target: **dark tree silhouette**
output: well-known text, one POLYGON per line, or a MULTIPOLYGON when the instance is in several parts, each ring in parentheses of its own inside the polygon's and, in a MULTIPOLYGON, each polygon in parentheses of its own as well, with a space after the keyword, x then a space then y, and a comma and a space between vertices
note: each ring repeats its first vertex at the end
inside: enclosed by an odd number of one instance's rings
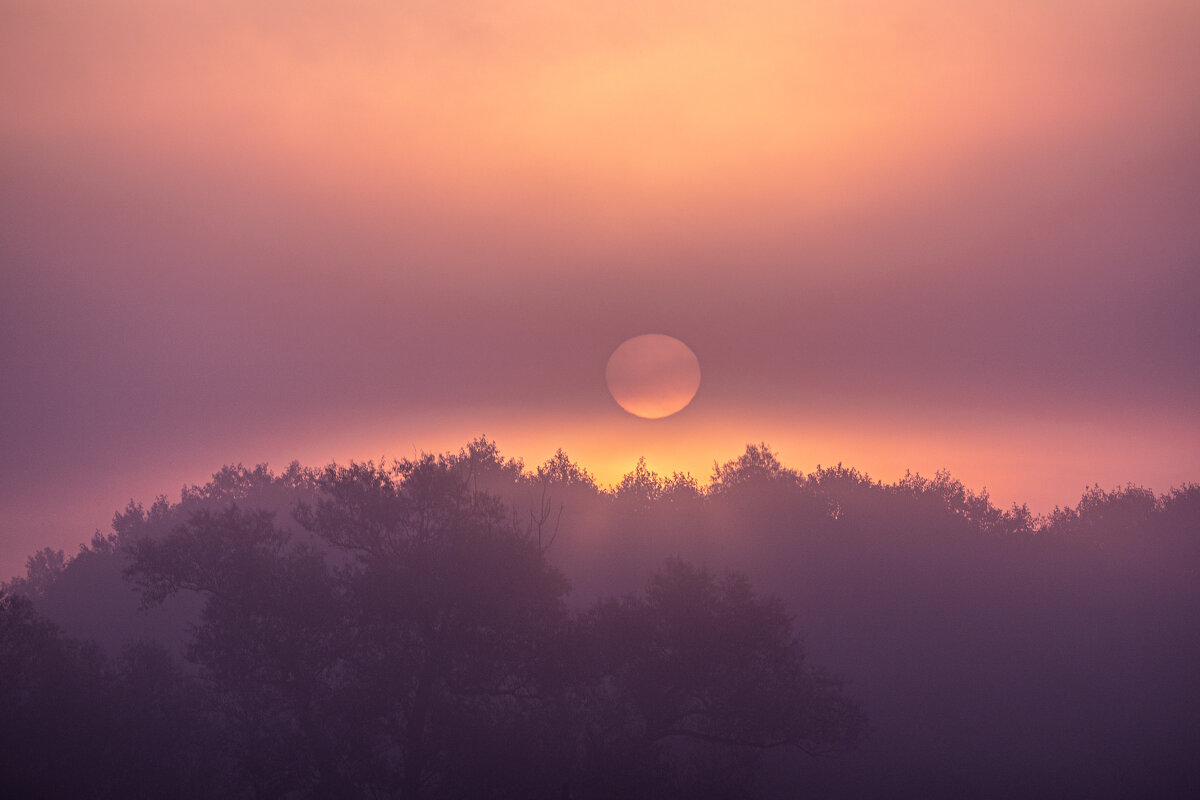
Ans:
POLYGON ((244 511, 234 506, 223 512, 200 511, 167 538, 140 540, 135 546, 130 576, 142 587, 144 602, 150 606, 183 589, 199 592, 207 597, 187 657, 204 668, 204 675, 220 693, 222 704, 230 710, 242 750, 255 756, 243 763, 244 777, 261 793, 271 795, 304 788, 328 792, 358 788, 345 775, 353 771, 362 755, 345 749, 361 739, 351 729, 335 724, 343 687, 339 678, 347 637, 343 622, 342 601, 322 555, 309 546, 290 546, 289 536, 275 526, 270 512, 244 511))
POLYGON ((718 494, 745 484, 760 483, 775 483, 794 484, 800 480, 799 474, 794 470, 784 467, 765 442, 757 445, 749 444, 742 455, 722 465, 714 463, 714 469, 710 484, 710 492, 718 494))
MULTIPOLYGON (((652 579, 643 594, 599 603, 584 620, 589 656, 595 668, 591 702, 598 711, 589 724, 587 739, 600 768, 596 782, 624 796, 675 793, 696 797, 754 763, 760 751, 791 746, 811 755, 842 752, 853 747, 864 730, 864 716, 841 691, 841 683, 808 664, 789 617, 778 600, 757 596, 744 576, 731 574, 722 579, 680 561, 670 561, 652 579), (706 763, 699 782, 682 777, 706 763), (617 775, 633 779, 633 785, 609 785, 617 775), (729 773, 721 778, 711 767, 729 773)), ((740 796, 751 795, 746 776, 740 775, 740 796)))
POLYGON ((554 798, 651 797, 1007 797, 1194 797, 1200 736, 1199 635, 1200 487, 1189 484, 1161 496, 1137 487, 1088 490, 1077 505, 1037 519, 1020 505, 1003 511, 944 472, 883 483, 841 465, 804 474, 788 469, 763 444, 718 467, 708 488, 682 475, 663 480, 642 461, 613 490, 603 490, 561 452, 533 473, 481 437, 459 452, 383 466, 270 471, 230 466, 175 501, 130 506, 73 558, 52 550, 34 554, 26 578, 9 582, 0 610, 0 790, 25 797, 314 796, 554 798), (862 734, 863 717, 829 677, 810 667, 782 605, 750 590, 746 578, 720 578, 679 560, 742 572, 802 615, 811 658, 844 676, 873 723, 869 744, 834 760, 806 755, 847 750, 862 734), (145 603, 162 605, 142 615, 121 571, 131 564, 145 603), (564 609, 565 582, 556 567, 572 577, 574 614, 564 609), (122 646, 149 633, 168 645, 122 646), (180 666, 172 654, 187 651, 194 664, 180 666))
POLYGON ((541 661, 565 619, 565 580, 547 564, 535 539, 492 497, 471 491, 462 473, 444 460, 429 457, 383 469, 370 464, 328 469, 321 478, 322 498, 297 510, 298 520, 329 546, 324 553, 308 546, 294 546, 266 512, 202 512, 166 539, 139 541, 130 572, 151 604, 184 588, 208 596, 190 653, 236 711, 248 753, 254 757, 243 766, 263 794, 296 791, 318 795, 375 792, 411 797, 434 792, 450 779, 476 724, 539 702, 537 679, 541 661))
POLYGON ((571 460, 560 447, 547 461, 536 469, 535 476, 537 480, 545 482, 558 488, 574 488, 584 490, 588 493, 595 494, 599 489, 593 477, 587 470, 571 460))
POLYGON ((218 724, 198 684, 180 671, 169 652, 153 644, 131 642, 114 665, 95 644, 78 642, 62 635, 56 626, 36 613, 27 597, 0 592, 0 747, 0 788, 5 796, 37 798, 149 798, 154 797, 205 798, 229 793, 234 788, 224 782, 227 762, 218 724))
POLYGON ((532 530, 517 523, 502 504, 490 495, 473 492, 461 474, 443 460, 429 458, 398 462, 390 472, 367 465, 327 470, 323 483, 327 496, 298 514, 302 523, 336 547, 354 555, 355 561, 340 571, 354 637, 351 659, 377 716, 378 732, 397 748, 402 796, 416 797, 422 788, 446 780, 454 771, 455 755, 462 757, 461 735, 475 722, 506 713, 518 714, 539 700, 539 670, 565 620, 566 580, 548 564, 532 530))
POLYGON ((648 468, 645 458, 640 457, 633 471, 623 476, 613 489, 613 493, 616 500, 633 506, 639 510, 645 510, 649 508, 663 496, 665 488, 664 482, 659 475, 648 468))
POLYGON ((86 748, 90 739, 102 744, 108 732, 102 702, 109 676, 103 653, 96 646, 86 646, 63 638, 58 628, 37 614, 27 597, 0 592, 0 731, 0 756, 5 787, 17 796, 65 796, 75 791, 82 797, 94 775, 103 772, 100 747, 86 748), (68 770, 65 754, 82 759, 68 770))
POLYGON ((850 746, 861 730, 861 717, 832 680, 809 667, 780 603, 755 596, 744 577, 715 578, 674 561, 656 577, 643 597, 607 602, 571 625, 564 603, 567 582, 548 562, 536 524, 524 524, 498 498, 474 490, 474 481, 495 455, 483 452, 396 462, 390 469, 368 464, 329 468, 319 477, 317 501, 299 505, 295 517, 313 540, 296 544, 267 511, 199 511, 167 537, 138 539, 129 571, 150 606, 185 589, 206 597, 188 654, 217 692, 242 756, 238 775, 259 794, 313 796, 375 794, 408 798, 488 795, 499 797, 554 796, 565 780, 587 797, 614 791, 648 794, 700 790, 694 772, 699 747, 728 780, 744 778, 758 751, 787 745, 819 753, 850 746))

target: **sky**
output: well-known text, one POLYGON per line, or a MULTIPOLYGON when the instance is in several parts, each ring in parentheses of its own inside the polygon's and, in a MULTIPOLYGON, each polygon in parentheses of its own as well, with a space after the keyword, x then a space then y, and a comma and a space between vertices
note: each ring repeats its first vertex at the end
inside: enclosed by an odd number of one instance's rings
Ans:
POLYGON ((605 482, 614 482, 642 456, 659 472, 689 471, 702 480, 751 442, 767 441, 786 463, 804 471, 841 462, 885 480, 944 469, 1004 506, 1019 501, 1040 512, 1075 503, 1086 486, 1136 483, 1161 491, 1200 477, 1200 5, 1191 0, 1087 0, 627 2, 312 0, 0 0, 0 575, 13 575, 40 546, 75 548, 129 501, 171 495, 229 463, 315 464, 456 449, 481 433, 533 466, 561 447, 605 482), (627 415, 605 390, 605 361, 625 339, 653 332, 679 338, 697 354, 703 379, 691 406, 663 420, 627 415))

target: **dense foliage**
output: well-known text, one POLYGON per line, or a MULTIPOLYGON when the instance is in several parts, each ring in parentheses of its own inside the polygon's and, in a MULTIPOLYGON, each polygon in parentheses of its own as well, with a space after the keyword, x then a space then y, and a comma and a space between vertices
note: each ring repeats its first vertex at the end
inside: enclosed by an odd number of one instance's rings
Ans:
POLYGON ((172 501, 130 506, 73 559, 47 549, 31 557, 26 576, 7 583, 0 607, 0 682, 5 783, 44 796, 656 797, 931 796, 1190 796, 1200 785, 1200 678, 1200 487, 1188 485, 1159 496, 1138 487, 1087 490, 1077 506, 1037 518, 1021 507, 1001 510, 945 473, 884 484, 840 465, 805 475, 782 465, 766 445, 753 445, 701 484, 689 475, 658 476, 642 461, 610 490, 561 452, 533 470, 479 438, 457 453, 400 462, 284 471, 230 467, 172 501))

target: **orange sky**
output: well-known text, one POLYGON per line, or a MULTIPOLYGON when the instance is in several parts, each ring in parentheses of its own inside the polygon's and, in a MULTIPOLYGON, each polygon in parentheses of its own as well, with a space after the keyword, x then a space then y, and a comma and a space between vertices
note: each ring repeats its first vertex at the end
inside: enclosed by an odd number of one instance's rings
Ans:
POLYGON ((0 9, 0 229, 3 437, 3 575, 41 543, 72 548, 131 496, 146 500, 236 461, 319 461, 457 447, 481 432, 532 464, 561 446, 608 482, 646 455, 653 469, 707 471, 752 441, 767 440, 796 468, 843 461, 885 479, 944 467, 1004 503, 1026 499, 1038 510, 1075 502, 1084 485, 1136 482, 1162 490, 1199 475, 1200 227, 1200 6, 1191 0, 981 0, 969 3, 853 1, 705 3, 383 2, 109 0, 104 3, 7 0, 0 9), (676 335, 696 351, 705 377, 692 408, 662 422, 624 417, 602 385, 605 359, 623 339, 646 332, 676 335))

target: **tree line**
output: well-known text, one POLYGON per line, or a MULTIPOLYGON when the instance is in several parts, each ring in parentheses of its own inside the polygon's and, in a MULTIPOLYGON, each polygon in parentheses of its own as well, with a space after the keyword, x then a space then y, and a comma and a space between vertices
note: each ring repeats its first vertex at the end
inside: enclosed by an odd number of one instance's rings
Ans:
POLYGON ((456 459, 429 456, 384 467, 371 464, 331 467, 312 477, 313 500, 297 504, 293 517, 308 537, 297 541, 266 509, 198 509, 165 534, 120 542, 130 556, 125 571, 148 608, 184 592, 204 599, 184 652, 193 670, 183 669, 162 647, 132 645, 111 664, 100 650, 66 638, 19 594, 3 596, 3 675, 13 747, 5 749, 9 784, 32 793, 84 796, 421 797, 721 797, 752 793, 756 763, 773 747, 832 754, 852 747, 864 730, 863 716, 836 679, 811 665, 781 602, 757 594, 743 575, 717 575, 679 560, 667 562, 639 594, 606 599, 577 614, 566 609, 567 580, 546 558, 545 519, 524 521, 498 498, 474 488, 473 474, 456 459), (82 739, 73 745, 56 734, 71 725, 82 739))
POLYGON ((687 475, 658 476, 643 462, 607 489, 561 451, 532 470, 482 437, 455 452, 391 463, 287 469, 225 467, 205 485, 124 510, 74 558, 46 549, 31 557, 26 575, 5 585, 0 653, 5 783, 49 796, 178 796, 577 797, 1039 797, 1190 796, 1200 776, 1191 756, 1200 746, 1200 683, 1191 667, 1200 656, 1200 487, 1188 484, 1160 495, 1136 486, 1086 489, 1077 505, 1037 517, 1019 505, 1002 510, 946 473, 884 483, 843 465, 801 474, 760 444, 714 469, 706 486, 687 475))

